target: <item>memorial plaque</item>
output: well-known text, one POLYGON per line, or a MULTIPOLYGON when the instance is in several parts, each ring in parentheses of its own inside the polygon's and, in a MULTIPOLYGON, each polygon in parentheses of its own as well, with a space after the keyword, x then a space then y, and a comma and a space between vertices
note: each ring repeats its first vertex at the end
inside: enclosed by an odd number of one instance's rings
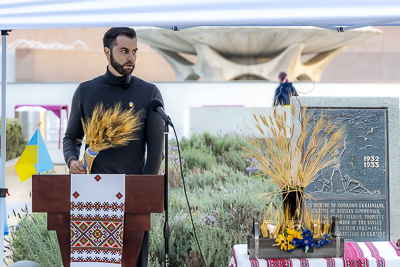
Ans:
POLYGON ((347 241, 378 241, 389 240, 388 191, 389 178, 387 169, 388 157, 388 130, 387 109, 383 108, 310 108, 306 111, 313 116, 309 123, 319 120, 322 113, 340 126, 345 126, 345 131, 342 141, 342 146, 335 154, 335 160, 340 166, 322 171, 313 183, 308 186, 306 192, 310 194, 314 200, 307 204, 314 209, 319 209, 330 216, 336 216, 340 218, 341 234, 347 241))

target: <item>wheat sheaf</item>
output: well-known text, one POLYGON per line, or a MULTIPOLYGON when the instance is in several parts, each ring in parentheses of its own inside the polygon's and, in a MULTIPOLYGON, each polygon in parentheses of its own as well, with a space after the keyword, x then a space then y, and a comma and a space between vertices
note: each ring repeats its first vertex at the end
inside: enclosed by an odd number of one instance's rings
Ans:
POLYGON ((127 145, 130 141, 139 139, 136 133, 143 125, 142 118, 142 112, 135 112, 134 107, 127 109, 122 109, 121 102, 115 103, 113 107, 106 109, 101 101, 94 108, 92 116, 85 120, 81 118, 84 133, 86 137, 86 144, 88 146, 81 161, 88 174, 90 175, 93 162, 99 152, 106 149, 127 145))

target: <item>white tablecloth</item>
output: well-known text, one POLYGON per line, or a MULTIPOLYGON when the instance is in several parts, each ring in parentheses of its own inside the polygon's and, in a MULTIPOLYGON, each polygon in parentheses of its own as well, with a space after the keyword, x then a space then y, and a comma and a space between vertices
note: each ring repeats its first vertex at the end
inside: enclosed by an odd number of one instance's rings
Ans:
POLYGON ((384 241, 386 242, 345 242, 345 258, 309 258, 299 259, 295 258, 285 259, 257 259, 251 260, 247 252, 247 244, 234 245, 232 252, 232 255, 228 266, 231 267, 326 267, 400 267, 400 249, 396 247, 395 242, 391 241, 390 242, 384 241))

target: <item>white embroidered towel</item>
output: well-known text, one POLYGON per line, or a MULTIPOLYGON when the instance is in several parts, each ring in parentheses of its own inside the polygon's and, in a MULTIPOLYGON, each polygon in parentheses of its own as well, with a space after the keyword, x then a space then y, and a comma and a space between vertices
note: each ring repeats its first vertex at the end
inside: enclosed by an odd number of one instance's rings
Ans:
POLYGON ((86 175, 71 175, 71 209, 70 213, 71 245, 71 267, 117 267, 121 265, 123 242, 123 228, 124 214, 125 192, 125 174, 88 174, 86 175))

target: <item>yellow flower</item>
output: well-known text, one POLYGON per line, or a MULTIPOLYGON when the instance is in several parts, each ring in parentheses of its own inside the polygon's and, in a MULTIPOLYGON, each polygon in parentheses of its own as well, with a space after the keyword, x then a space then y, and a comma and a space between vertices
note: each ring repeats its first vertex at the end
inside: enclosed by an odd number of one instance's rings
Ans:
POLYGON ((292 240, 294 238, 303 239, 303 238, 300 232, 297 231, 293 229, 286 228, 286 230, 289 236, 292 236, 292 240))
POLYGON ((286 237, 282 234, 280 234, 275 240, 276 243, 279 243, 275 245, 279 245, 278 246, 280 245, 281 250, 287 250, 287 242, 286 237))
POLYGON ((283 234, 279 234, 279 235, 275 240, 275 242, 277 242, 279 246, 283 241, 284 243, 286 240, 285 236, 283 234))
POLYGON ((288 245, 288 250, 292 250, 295 249, 295 246, 290 243, 288 245))

